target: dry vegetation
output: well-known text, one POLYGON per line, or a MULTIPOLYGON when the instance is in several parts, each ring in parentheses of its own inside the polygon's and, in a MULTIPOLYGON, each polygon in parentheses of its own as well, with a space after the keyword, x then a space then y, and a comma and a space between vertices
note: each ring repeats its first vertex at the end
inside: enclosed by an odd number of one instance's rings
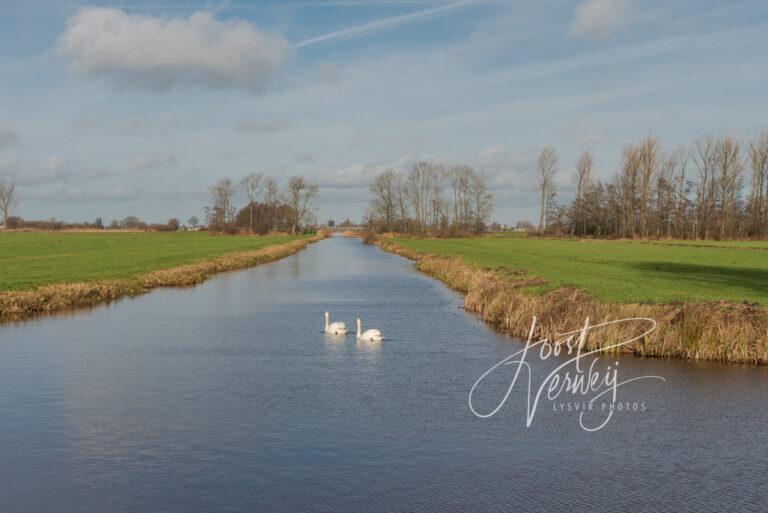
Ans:
POLYGON ((204 281, 216 273, 237 270, 280 259, 300 251, 309 244, 328 236, 324 231, 314 237, 273 245, 251 251, 234 252, 206 261, 174 268, 140 274, 130 279, 104 280, 89 282, 47 285, 32 290, 10 291, 0 291, 0 320, 12 320, 74 308, 88 306, 145 293, 155 287, 190 286, 204 281))
MULTIPOLYGON (((418 269, 442 281, 455 290, 465 293, 464 307, 501 331, 517 337, 526 337, 533 317, 538 319, 537 337, 556 339, 556 333, 579 328, 588 316, 591 324, 636 317, 650 317, 658 322, 658 328, 644 339, 636 342, 624 349, 639 356, 672 357, 699 360, 768 364, 768 312, 758 305, 712 302, 691 304, 681 303, 664 305, 646 304, 616 304, 598 301, 582 291, 571 288, 560 288, 542 295, 524 293, 521 288, 537 284, 530 281, 540 278, 530 278, 511 272, 506 273, 480 269, 464 262, 459 257, 446 257, 428 254, 405 248, 387 240, 378 242, 383 249, 416 261, 418 269)), ((628 340, 638 335, 637 328, 617 323, 587 340, 586 348, 590 350, 621 341, 628 340)))

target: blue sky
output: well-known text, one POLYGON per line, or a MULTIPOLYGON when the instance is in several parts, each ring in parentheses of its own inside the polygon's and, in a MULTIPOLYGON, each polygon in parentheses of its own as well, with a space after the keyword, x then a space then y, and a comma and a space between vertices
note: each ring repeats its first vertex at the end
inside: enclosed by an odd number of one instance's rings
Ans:
POLYGON ((729 131, 746 138, 768 126, 768 5, 763 1, 644 1, 637 0, 521 1, 342 0, 193 2, 189 0, 103 2, 1 0, 0 11, 0 177, 17 181, 23 199, 18 213, 28 219, 55 217, 70 220, 114 219, 133 214, 152 221, 201 215, 207 186, 224 175, 235 179, 255 170, 281 178, 304 173, 321 185, 318 218, 360 219, 367 203, 367 185, 373 175, 389 166, 405 169, 419 158, 449 164, 470 164, 489 176, 496 198, 495 219, 505 223, 536 217, 535 160, 543 145, 554 145, 560 154, 558 186, 561 199, 570 197, 572 165, 582 149, 594 152, 597 176, 608 177, 616 170, 622 146, 653 133, 669 146, 690 143, 698 136, 729 131))

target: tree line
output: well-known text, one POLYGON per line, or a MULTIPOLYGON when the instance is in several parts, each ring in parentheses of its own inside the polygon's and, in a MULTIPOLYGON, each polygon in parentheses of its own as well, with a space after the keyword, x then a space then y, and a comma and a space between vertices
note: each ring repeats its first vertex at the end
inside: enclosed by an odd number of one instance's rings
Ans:
POLYGON ((194 230, 201 228, 219 232, 234 233, 245 231, 254 234, 264 234, 274 231, 288 232, 295 234, 314 224, 314 203, 319 191, 318 187, 302 176, 291 176, 282 188, 275 178, 259 173, 252 173, 242 178, 237 184, 228 178, 223 178, 208 188, 208 202, 205 208, 205 225, 201 224, 197 216, 191 216, 184 227, 176 217, 165 223, 147 223, 132 215, 105 225, 99 217, 93 222, 69 223, 52 218, 44 221, 29 221, 13 215, 19 203, 18 191, 14 182, 0 181, 0 217, 3 227, 11 229, 26 228, 44 230, 79 229, 124 229, 154 231, 174 231, 188 227, 194 230), (248 203, 238 210, 234 203, 238 192, 243 192, 248 203))
POLYGON ((456 234, 462 232, 478 233, 485 230, 493 209, 493 199, 486 178, 469 166, 457 166, 445 167, 432 162, 422 161, 413 164, 407 174, 390 168, 377 175, 369 187, 371 198, 366 216, 367 225, 378 231, 394 231, 404 233, 415 233, 456 234))
POLYGON ((585 150, 573 165, 571 176, 575 192, 574 200, 567 204, 557 204, 555 182, 559 160, 556 150, 552 147, 544 148, 539 155, 537 194, 539 209, 538 231, 542 233, 603 237, 652 238, 664 237, 692 239, 763 238, 768 237, 768 131, 764 131, 751 140, 743 141, 731 135, 702 137, 687 147, 666 148, 657 137, 648 136, 636 143, 624 147, 617 172, 611 179, 604 181, 593 178, 594 161, 591 154, 585 150))
POLYGON ((314 202, 320 189, 301 175, 290 176, 282 190, 276 178, 260 173, 251 173, 240 180, 237 184, 228 178, 221 179, 208 189, 208 203, 204 208, 207 228, 212 231, 232 233, 245 229, 252 233, 264 234, 274 231, 283 231, 295 234, 314 222, 314 202), (239 188, 247 197, 247 204, 239 210, 234 205, 234 198, 239 188))

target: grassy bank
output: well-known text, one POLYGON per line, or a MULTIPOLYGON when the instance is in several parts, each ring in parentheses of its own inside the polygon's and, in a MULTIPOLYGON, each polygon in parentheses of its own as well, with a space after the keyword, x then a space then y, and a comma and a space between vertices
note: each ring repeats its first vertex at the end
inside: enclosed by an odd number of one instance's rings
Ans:
POLYGON ((394 239, 400 246, 425 253, 460 257, 466 262, 485 269, 497 269, 530 279, 533 284, 526 291, 540 294, 564 287, 570 287, 585 291, 597 299, 618 303, 653 303, 722 301, 758 303, 768 307, 768 243, 737 241, 620 241, 528 238, 516 234, 490 237, 451 239, 394 239))
POLYGON ((100 303, 143 293, 155 287, 168 286, 186 286, 201 282, 215 273, 240 269, 281 258, 294 253, 320 237, 291 237, 285 236, 253 237, 213 236, 203 233, 63 233, 0 233, 0 319, 15 319, 100 303))
MULTIPOLYGON (((532 239, 505 236, 464 239, 388 239, 380 242, 384 249, 416 260, 418 268, 465 294, 464 307, 500 330, 516 336, 526 336, 533 316, 539 319, 539 337, 555 338, 555 333, 578 328, 588 316, 592 323, 636 317, 651 317, 659 322, 658 328, 646 338, 633 344, 628 350, 638 355, 766 364, 768 360, 768 313, 762 305, 768 304, 768 254, 760 242, 755 246, 721 243, 705 246, 675 242, 585 241, 532 239)), ((586 347, 592 349, 636 336, 635 327, 616 325, 590 338, 586 347)))

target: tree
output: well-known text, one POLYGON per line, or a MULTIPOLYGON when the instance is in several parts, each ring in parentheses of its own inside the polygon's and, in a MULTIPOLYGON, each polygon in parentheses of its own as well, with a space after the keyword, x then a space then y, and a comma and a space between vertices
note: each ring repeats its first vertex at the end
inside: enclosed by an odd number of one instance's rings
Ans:
POLYGON ((651 197, 653 181, 658 172, 660 156, 660 147, 659 140, 654 137, 645 137, 637 147, 637 154, 639 169, 639 181, 638 216, 638 228, 641 236, 648 236, 650 233, 651 197))
POLYGON ((716 197, 715 175, 716 159, 716 141, 711 137, 699 139, 696 143, 694 160, 699 174, 699 180, 696 199, 697 207, 696 225, 694 237, 709 238, 715 211, 716 197))
POLYGON ((120 223, 120 227, 127 229, 139 229, 146 225, 140 218, 136 216, 130 215, 124 218, 120 223))
POLYGON ((423 161, 414 164, 406 176, 390 168, 375 177, 370 186, 372 198, 364 223, 372 230, 393 230, 403 232, 431 232, 437 234, 447 234, 459 230, 480 232, 486 229, 493 207, 493 198, 484 176, 468 166, 453 166, 446 169, 435 163, 423 161), (453 203, 447 202, 442 194, 447 181, 453 196, 453 203))
POLYGON ((258 173, 251 173, 241 179, 240 184, 247 196, 249 201, 250 220, 249 225, 249 232, 253 235, 253 213, 254 203, 256 202, 262 178, 262 174, 258 173))
POLYGON ((180 221, 176 218, 170 218, 166 224, 168 231, 178 231, 180 226, 180 221))
POLYGON ((473 199, 474 215, 474 230, 478 233, 483 231, 486 223, 492 211, 493 205, 493 197, 489 190, 486 182, 483 176, 472 171, 469 182, 469 193, 473 199))
POLYGON ((718 216, 719 232, 719 238, 723 240, 727 234, 733 231, 736 218, 736 202, 741 186, 740 177, 743 167, 743 162, 740 155, 740 144, 734 137, 727 135, 716 143, 716 167, 718 174, 718 186, 719 208, 718 216))
POLYGON ((277 181, 271 176, 265 176, 264 179, 264 201, 268 206, 273 206, 279 202, 280 196, 279 186, 277 181))
POLYGON ((214 230, 222 230, 231 223, 235 215, 235 210, 232 204, 232 198, 234 194, 234 183, 228 178, 223 178, 209 188, 209 198, 210 204, 205 207, 206 215, 206 221, 210 228, 214 230))
POLYGON ((446 173, 451 187, 453 195, 453 223, 457 228, 465 230, 469 229, 469 212, 470 206, 469 195, 470 180, 475 171, 469 166, 451 166, 446 173))
POLYGON ((16 185, 12 182, 2 181, 0 184, 0 214, 2 214, 3 226, 6 226, 9 218, 18 206, 19 202, 18 194, 16 190, 16 185))
POLYGON ((301 222, 304 222, 311 213, 313 206, 313 202, 319 191, 318 186, 309 182, 302 176, 294 176, 289 178, 286 191, 286 199, 291 212, 292 221, 291 226, 291 232, 294 236, 297 232, 301 222))
POLYGON ((188 223, 193 230, 195 230, 199 224, 199 219, 197 216, 193 216, 189 218, 188 223))
POLYGON ((766 224, 768 224, 768 130, 763 130, 755 140, 749 143, 748 154, 752 172, 752 185, 749 205, 750 215, 751 231, 760 237, 766 234, 766 224))
MULTIPOLYGON (((263 180, 264 181, 263 188, 263 196, 264 202, 267 206, 270 214, 274 213, 277 206, 280 201, 280 193, 278 181, 270 176, 265 176, 263 180)), ((271 218, 266 220, 270 227, 274 226, 275 220, 271 218)))
POLYGON ((589 151, 583 151, 575 165, 575 173, 573 177, 574 184, 576 188, 576 195, 573 206, 574 224, 575 232, 579 235, 583 235, 586 229, 585 214, 586 205, 584 203, 584 197, 587 190, 591 183, 591 176, 593 165, 593 159, 589 151))
POLYGON ((538 167, 539 177, 538 188, 540 208, 539 225, 539 230, 542 232, 546 230, 555 193, 554 184, 554 179, 558 158, 556 150, 552 147, 545 147, 540 154, 538 161, 538 167))
POLYGON ((398 174, 395 170, 390 168, 376 176, 369 189, 373 197, 370 214, 380 219, 384 224, 387 230, 392 230, 396 213, 397 189, 399 178, 398 174))
POLYGON ((406 184, 407 195, 412 207, 417 230, 427 230, 430 226, 436 227, 438 220, 443 212, 440 178, 445 174, 440 166, 431 162, 422 161, 413 165, 406 179, 406 184))

